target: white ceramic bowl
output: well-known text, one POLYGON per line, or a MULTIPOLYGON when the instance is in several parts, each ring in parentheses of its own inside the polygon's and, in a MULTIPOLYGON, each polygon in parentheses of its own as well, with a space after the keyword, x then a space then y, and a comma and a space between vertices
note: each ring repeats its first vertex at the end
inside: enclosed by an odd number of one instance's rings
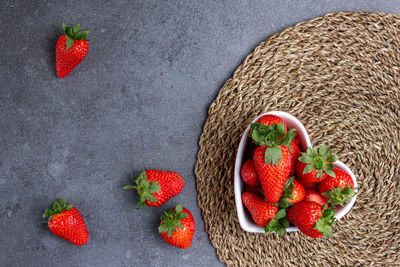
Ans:
MULTIPOLYGON (((264 228, 254 223, 250 215, 243 204, 241 196, 244 191, 244 184, 240 173, 242 164, 244 163, 244 158, 245 152, 249 138, 248 137, 250 129, 250 124, 246 129, 241 138, 238 149, 235 163, 234 180, 234 187, 236 208, 237 210, 239 222, 242 229, 248 232, 260 233, 264 233, 264 228)), ((283 119, 287 125, 288 129, 296 128, 300 141, 300 149, 305 152, 307 148, 312 146, 309 135, 301 122, 295 117, 283 111, 269 111, 258 116, 251 122, 254 123, 261 117, 267 114, 275 115, 283 119)), ((351 202, 346 204, 342 207, 337 208, 335 216, 339 221, 353 206, 356 200, 357 195, 352 198, 351 202)), ((342 169, 350 175, 354 183, 354 187, 357 187, 357 182, 354 174, 342 161, 336 161, 334 166, 342 169)), ((287 232, 299 231, 297 227, 290 226, 292 227, 287 228, 287 232)))

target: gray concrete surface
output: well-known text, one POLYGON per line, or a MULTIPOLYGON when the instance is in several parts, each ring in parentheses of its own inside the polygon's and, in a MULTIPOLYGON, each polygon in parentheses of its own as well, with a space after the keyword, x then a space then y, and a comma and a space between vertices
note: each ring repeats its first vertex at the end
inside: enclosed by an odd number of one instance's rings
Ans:
POLYGON ((253 48, 270 35, 298 22, 330 12, 366 10, 400 14, 400 6, 396 0, 388 1, 160 1, 21 1, 3 0, 0 4, 0 69, 0 266, 223 266, 209 241, 196 200, 195 180, 193 172, 198 147, 197 143, 211 102, 224 82, 253 48), (123 186, 130 183, 129 177, 146 168, 173 170, 183 174, 186 184, 182 193, 162 207, 136 211, 137 198, 132 192, 122 190, 123 186), (58 197, 68 199, 83 213, 90 236, 89 242, 84 247, 77 247, 51 234, 40 215, 58 197), (59 80, 55 73, 55 43, 60 34, 62 21, 70 25, 81 22, 83 29, 89 28, 93 37, 88 56, 68 77, 59 80), (192 247, 188 250, 181 250, 167 245, 157 232, 158 219, 163 210, 180 203, 192 211, 197 227, 192 247))

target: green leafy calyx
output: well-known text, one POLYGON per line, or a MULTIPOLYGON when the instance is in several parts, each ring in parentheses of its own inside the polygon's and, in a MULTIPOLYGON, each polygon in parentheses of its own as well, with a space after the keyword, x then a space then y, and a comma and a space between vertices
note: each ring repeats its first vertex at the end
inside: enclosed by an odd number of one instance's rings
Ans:
POLYGON ((317 221, 314 226, 314 229, 316 229, 325 236, 331 236, 332 234, 332 227, 330 227, 336 223, 336 218, 334 217, 335 211, 334 209, 328 208, 324 210, 327 205, 325 203, 321 208, 323 213, 322 215, 317 221))
POLYGON ((288 209, 289 207, 293 205, 287 201, 288 197, 289 199, 293 199, 293 195, 292 195, 294 188, 294 180, 293 182, 294 177, 291 177, 286 180, 283 191, 281 197, 279 201, 279 207, 284 209, 288 209))
POLYGON ((172 234, 172 232, 176 231, 178 226, 182 231, 183 226, 180 220, 185 219, 188 215, 187 213, 183 212, 182 213, 183 208, 181 204, 178 204, 175 209, 172 209, 165 211, 161 217, 161 223, 157 230, 161 233, 169 232, 168 233, 168 238, 170 238, 172 234))
POLYGON ((318 149, 317 147, 308 148, 306 152, 302 152, 300 158, 299 156, 299 161, 308 165, 304 169, 303 174, 311 173, 314 169, 318 171, 316 176, 318 180, 323 177, 323 172, 332 177, 336 178, 334 171, 334 166, 332 163, 338 160, 338 156, 331 153, 330 149, 326 144, 321 144, 318 149))
POLYGON ((250 126, 252 130, 249 135, 252 139, 255 144, 260 145, 266 145, 267 147, 265 153, 265 163, 270 164, 277 165, 280 161, 282 155, 282 151, 281 146, 285 146, 290 149, 291 142, 297 134, 295 129, 290 129, 285 135, 285 130, 284 123, 274 124, 268 126, 264 124, 254 123, 250 126))
POLYGON ((62 27, 63 29, 67 39, 66 42, 66 49, 67 51, 73 46, 74 42, 74 40, 84 40, 89 41, 92 39, 87 39, 88 33, 89 35, 89 30, 83 31, 79 31, 80 27, 80 26, 79 22, 74 28, 66 26, 63 22, 62 27))
POLYGON ((274 232, 282 236, 284 236, 286 233, 286 228, 290 227, 289 226, 289 222, 286 217, 286 211, 285 209, 281 209, 276 213, 275 218, 271 220, 265 228, 265 234, 270 234, 268 233, 274 232))
POLYGON ((145 200, 146 201, 151 202, 156 202, 158 201, 154 195, 153 194, 157 192, 162 188, 159 184, 158 186, 158 181, 151 182, 151 183, 147 180, 146 171, 143 171, 137 178, 133 177, 132 176, 132 181, 137 185, 129 185, 124 187, 124 189, 136 189, 139 195, 140 199, 139 204, 138 202, 139 207, 142 206, 146 206, 145 200))
POLYGON ((42 217, 44 218, 49 217, 49 222, 53 216, 57 214, 61 214, 64 211, 69 210, 73 208, 73 205, 68 205, 68 201, 65 201, 61 199, 58 199, 57 201, 53 203, 52 209, 46 208, 44 213, 42 217))
POLYGON ((343 206, 345 203, 349 203, 353 197, 357 194, 356 188, 352 189, 351 188, 350 186, 346 186, 342 191, 340 187, 337 187, 332 190, 329 190, 321 194, 323 195, 329 199, 327 202, 331 204, 343 206))

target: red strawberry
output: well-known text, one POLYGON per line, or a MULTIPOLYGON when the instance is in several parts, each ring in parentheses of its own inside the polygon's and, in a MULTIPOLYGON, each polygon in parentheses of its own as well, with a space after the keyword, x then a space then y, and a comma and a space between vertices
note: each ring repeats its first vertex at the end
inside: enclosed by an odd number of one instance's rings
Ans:
POLYGON ((296 134, 292 128, 286 135, 283 123, 268 126, 261 124, 255 123, 251 125, 252 132, 251 130, 250 136, 256 144, 261 145, 255 150, 254 159, 255 167, 267 201, 273 203, 277 202, 281 197, 285 182, 289 176, 290 171, 289 158, 289 148, 293 138, 296 134))
POLYGON ((62 199, 58 199, 58 201, 53 204, 53 210, 46 208, 42 218, 49 217, 48 222, 48 226, 50 230, 53 234, 71 242, 75 245, 83 245, 87 243, 89 236, 82 216, 78 210, 71 205, 67 205, 67 201, 63 201, 62 199))
POLYGON ((289 209, 286 216, 289 221, 298 227, 301 232, 313 238, 317 238, 325 236, 329 236, 332 234, 332 230, 331 226, 337 221, 334 217, 334 211, 329 208, 323 211, 321 210, 326 207, 321 207, 318 203, 314 202, 304 201, 294 205, 294 206, 289 209))
POLYGON ((305 201, 314 202, 318 203, 320 206, 329 204, 327 202, 321 194, 316 190, 311 189, 307 189, 305 199, 304 199, 305 201))
POLYGON ((194 219, 190 211, 178 204, 175 208, 165 211, 161 217, 161 221, 158 229, 160 234, 168 244, 184 249, 190 248, 192 243, 193 237, 195 230, 195 224, 194 219))
POLYGON ((254 161, 255 160, 247 160, 243 165, 241 169, 241 176, 244 182, 249 185, 256 186, 260 184, 257 173, 255 168, 254 161))
POLYGON ((290 146, 290 150, 291 150, 289 154, 289 164, 291 168, 290 171, 289 175, 291 176, 295 175, 296 169, 296 164, 301 154, 300 148, 298 146, 294 141, 292 141, 290 146))
POLYGON ((279 206, 284 209, 287 209, 288 207, 300 202, 304 200, 305 194, 305 190, 302 184, 301 184, 293 177, 291 177, 286 180, 283 191, 282 195, 279 201, 279 206))
POLYGON ((282 151, 282 155, 279 163, 275 165, 271 163, 267 164, 265 162, 265 156, 268 146, 261 146, 256 149, 254 156, 254 160, 256 169, 259 176, 260 182, 266 198, 268 202, 274 203, 278 202, 282 194, 285 182, 289 176, 290 169, 288 160, 289 154, 289 150, 285 147, 281 147, 282 151))
POLYGON ((125 186, 124 189, 128 189, 132 188, 137 189, 140 199, 139 206, 161 206, 170 199, 174 197, 180 193, 184 187, 184 181, 181 175, 177 173, 173 172, 158 170, 148 170, 142 172, 138 178, 132 177, 132 181, 137 185, 135 186, 125 186))
POLYGON ((57 74, 60 78, 64 78, 66 76, 86 57, 88 50, 88 40, 91 40, 86 38, 90 31, 79 31, 80 25, 81 24, 77 24, 74 28, 68 27, 63 23, 63 29, 65 34, 59 37, 56 46, 56 64, 57 74))
POLYGON ((243 203, 249 211, 255 223, 263 227, 267 226, 270 221, 275 218, 275 216, 278 211, 278 207, 266 201, 263 196, 256 194, 248 192, 244 192, 242 195, 242 199, 243 203))
POLYGON ((337 178, 329 177, 319 184, 319 190, 325 200, 329 200, 327 202, 335 205, 339 205, 343 206, 345 203, 349 203, 352 197, 357 194, 353 181, 350 175, 343 170, 339 168, 334 168, 334 172, 337 178))
POLYGON ((265 115, 261 117, 257 120, 257 123, 262 124, 268 126, 275 124, 278 124, 283 123, 285 131, 285 135, 287 132, 287 127, 285 121, 279 117, 274 115, 265 115))
POLYGON ((329 148, 325 144, 321 144, 319 148, 315 147, 307 149, 307 152, 302 152, 298 160, 296 167, 296 173, 299 180, 305 183, 320 182, 330 176, 334 177, 335 175, 333 171, 334 167, 332 163, 336 161, 338 158, 337 156, 332 154, 329 148))
POLYGON ((317 189, 319 184, 320 183, 314 182, 308 182, 302 181, 300 178, 299 181, 305 188, 310 189, 317 189))
POLYGON ((250 192, 262 195, 264 198, 264 194, 262 190, 261 186, 251 186, 247 184, 245 184, 245 190, 243 191, 248 192, 250 192))

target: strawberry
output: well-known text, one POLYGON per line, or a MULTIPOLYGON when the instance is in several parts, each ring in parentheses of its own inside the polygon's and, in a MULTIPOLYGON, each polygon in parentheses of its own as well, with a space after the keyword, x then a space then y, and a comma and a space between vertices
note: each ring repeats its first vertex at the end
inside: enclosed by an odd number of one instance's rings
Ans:
POLYGON ((184 181, 181 175, 177 173, 173 172, 158 170, 148 170, 142 172, 138 178, 132 177, 132 181, 136 184, 135 186, 129 185, 124 187, 124 189, 128 189, 132 188, 136 189, 140 197, 140 202, 137 204, 140 206, 161 206, 170 199, 174 197, 180 193, 184 187, 184 181))
POLYGON ((244 191, 246 192, 250 192, 262 195, 264 198, 264 194, 262 190, 261 186, 251 186, 247 184, 245 184, 245 188, 244 191))
POLYGON ((319 190, 325 200, 328 200, 328 204, 329 203, 342 206, 346 203, 350 202, 351 198, 357 194, 356 189, 358 188, 354 188, 354 184, 352 179, 350 175, 343 170, 339 168, 334 168, 333 172, 334 171, 336 178, 332 177, 329 177, 323 181, 319 185, 319 190))
POLYGON ((310 189, 317 189, 319 184, 320 183, 314 182, 306 182, 301 179, 299 178, 301 177, 297 177, 300 179, 298 179, 299 181, 305 188, 310 189))
POLYGON ((192 243, 193 237, 195 230, 195 224, 194 219, 190 211, 178 204, 175 208, 165 211, 161 217, 161 221, 158 229, 160 234, 168 244, 184 249, 190 248, 192 243))
POLYGON ((313 238, 319 238, 325 236, 330 236, 332 233, 332 229, 331 227, 336 221, 333 210, 329 208, 325 209, 325 206, 321 206, 315 202, 304 201, 294 205, 294 206, 289 208, 286 216, 289 221, 298 227, 301 232, 313 238))
POLYGON ((46 208, 42 218, 49 217, 48 222, 48 226, 50 230, 53 234, 73 243, 75 245, 83 245, 87 243, 89 236, 84 221, 80 212, 75 208, 71 205, 68 205, 67 201, 63 201, 62 199, 58 199, 58 201, 53 203, 53 209, 46 208))
POLYGON ((257 123, 262 124, 268 126, 275 124, 278 124, 283 123, 283 124, 285 131, 285 135, 287 132, 287 127, 285 121, 279 117, 274 115, 265 115, 261 117, 257 120, 257 123))
POLYGON ((333 171, 334 167, 332 163, 336 161, 338 158, 337 156, 332 154, 329 148, 325 144, 321 144, 319 148, 315 147, 307 149, 307 152, 302 152, 298 160, 296 167, 296 173, 299 180, 305 183, 320 182, 327 178, 329 176, 336 177, 333 171))
POLYGON ((86 57, 88 50, 88 41, 92 39, 87 39, 87 35, 89 34, 89 30, 83 31, 79 31, 80 25, 81 24, 77 24, 74 28, 68 27, 63 23, 63 29, 65 34, 59 37, 56 46, 56 66, 57 74, 60 78, 64 78, 66 76, 86 57))
POLYGON ((286 209, 290 206, 297 203, 302 202, 305 197, 305 188, 293 177, 291 177, 286 180, 281 198, 279 201, 279 206, 282 208, 286 209))
POLYGON ((249 211, 255 223, 260 226, 266 227, 271 220, 275 218, 275 216, 278 211, 278 207, 266 201, 263 196, 256 194, 248 192, 244 192, 242 195, 242 199, 243 203, 249 211))
POLYGON ((254 159, 255 167, 267 201, 273 203, 278 202, 281 196, 285 182, 289 176, 290 171, 289 158, 290 151, 289 148, 293 138, 296 134, 292 128, 286 135, 283 123, 268 126, 261 124, 255 123, 251 125, 252 130, 250 136, 256 144, 261 145, 255 150, 254 159))
POLYGON ((260 184, 257 173, 255 168, 254 161, 255 160, 248 160, 242 165, 241 172, 241 176, 244 182, 249 185, 256 186, 260 184))
POLYGON ((295 175, 296 169, 296 164, 301 154, 300 148, 298 146, 294 141, 292 141, 290 146, 290 150, 291 150, 289 154, 289 164, 291 168, 290 171, 289 175, 291 176, 295 175))
POLYGON ((304 199, 305 201, 314 202, 318 203, 320 206, 329 204, 327 202, 321 194, 316 190, 311 189, 307 189, 306 191, 306 195, 304 199))

